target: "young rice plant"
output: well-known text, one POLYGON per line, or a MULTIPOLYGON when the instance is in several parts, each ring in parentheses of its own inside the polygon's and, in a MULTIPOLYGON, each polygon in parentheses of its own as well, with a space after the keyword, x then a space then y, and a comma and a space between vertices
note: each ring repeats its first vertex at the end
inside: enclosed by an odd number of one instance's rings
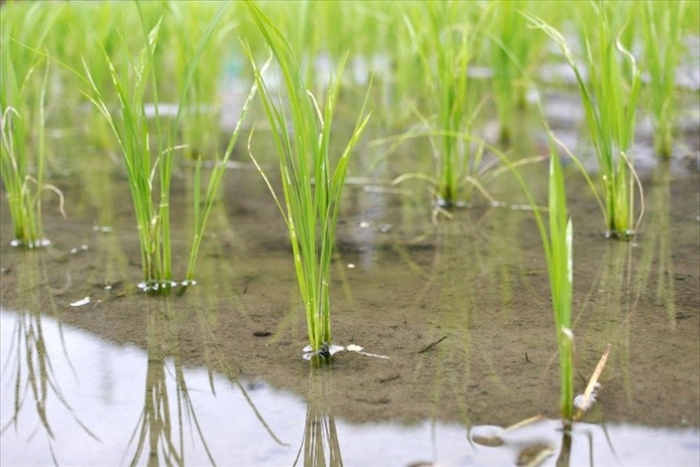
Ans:
MULTIPOLYGON (((154 54, 159 34, 162 17, 149 32, 139 4, 137 3, 143 29, 147 42, 135 63, 124 62, 120 75, 114 62, 105 51, 105 56, 120 105, 119 112, 113 112, 103 98, 101 91, 92 78, 89 68, 85 66, 87 78, 92 88, 92 95, 86 95, 106 119, 117 140, 122 152, 137 219, 144 278, 141 287, 151 293, 168 294, 173 286, 172 273, 169 200, 174 151, 182 147, 174 144, 180 119, 199 58, 224 11, 226 4, 222 4, 209 23, 197 46, 186 71, 175 118, 171 122, 161 117, 155 104, 154 138, 157 151, 154 156, 145 103, 146 88, 149 80, 154 101, 158 103, 158 88, 154 71, 154 54)), ((210 178, 204 200, 201 204, 201 157, 197 162, 194 200, 195 206, 194 235, 185 285, 192 283, 196 258, 209 213, 222 178, 225 166, 237 138, 242 120, 256 91, 254 86, 243 107, 239 123, 233 133, 224 157, 216 166, 210 178)))
POLYGON ((327 357, 331 348, 331 334, 329 292, 331 258, 335 240, 336 222, 349 159, 369 119, 364 106, 351 137, 334 165, 331 155, 331 126, 343 65, 339 67, 329 87, 322 108, 306 87, 303 73, 288 41, 282 33, 259 8, 254 2, 246 1, 248 10, 268 45, 281 70, 289 104, 291 123, 262 78, 264 69, 257 68, 250 48, 246 49, 253 66, 264 110, 272 128, 272 135, 279 158, 285 205, 283 207, 266 175, 254 159, 255 163, 268 186, 283 216, 288 229, 293 250, 296 273, 305 309, 311 357, 327 357))
POLYGON ((603 195, 604 213, 608 236, 626 238, 634 232, 634 207, 636 175, 634 171, 631 151, 633 143, 636 117, 636 108, 641 82, 641 74, 631 53, 623 47, 619 39, 622 29, 616 34, 613 30, 612 11, 607 12, 607 6, 601 2, 594 4, 598 30, 593 40, 589 34, 588 28, 584 26, 585 61, 588 72, 587 80, 582 74, 564 38, 558 31, 536 16, 523 12, 526 17, 558 44, 574 73, 582 99, 589 133, 597 158, 603 195))
POLYGON ((680 20, 683 16, 685 5, 685 1, 656 1, 646 0, 644 4, 644 13, 643 18, 645 45, 644 53, 646 69, 649 75, 648 87, 652 119, 654 128, 654 146, 657 154, 664 158, 670 158, 674 137, 674 127, 676 115, 675 88, 676 69, 683 49, 682 46, 680 20))

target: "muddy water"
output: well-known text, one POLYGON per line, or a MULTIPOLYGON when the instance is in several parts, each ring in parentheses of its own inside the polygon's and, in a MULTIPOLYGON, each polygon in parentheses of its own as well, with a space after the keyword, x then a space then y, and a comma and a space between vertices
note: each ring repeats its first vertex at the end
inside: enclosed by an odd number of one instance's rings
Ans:
MULTIPOLYGON (((313 371, 301 357, 307 334, 285 227, 261 179, 242 155, 227 175, 221 201, 215 206, 198 265, 198 284, 181 296, 154 299, 134 287, 141 275, 138 242, 127 186, 119 166, 96 150, 91 164, 66 163, 69 172, 52 180, 64 191, 69 218, 61 219, 52 200, 46 202, 45 228, 54 244, 44 251, 28 252, 10 248, 11 223, 2 205, 2 314, 2 465, 72 464, 105 465, 170 461, 176 464, 271 465, 321 465, 320 457, 334 465, 406 465, 423 461, 450 465, 507 464, 543 456, 552 465, 558 459, 578 464, 697 464, 700 453, 700 278, 699 195, 697 166, 657 166, 645 176, 646 216, 640 234, 632 244, 602 239, 603 217, 590 191, 573 172, 568 181, 574 227, 576 390, 581 393, 607 343, 613 346, 595 406, 569 437, 559 431, 556 346, 545 261, 531 212, 506 208, 492 208, 477 200, 471 208, 454 211, 452 220, 434 213, 428 202, 427 188, 419 183, 390 187, 385 183, 412 163, 404 158, 384 163, 358 157, 354 170, 371 178, 350 180, 341 211, 332 288, 333 339, 340 345, 355 343, 385 359, 348 352, 338 354, 331 368, 313 371), (536 415, 547 417, 515 431, 497 431, 536 415), (497 434, 500 446, 484 446, 484 437, 497 434)), ((192 171, 183 167, 176 175, 173 188, 174 267, 177 275, 185 275, 190 234, 192 171)), ((488 187, 499 200, 523 202, 513 180, 504 175, 488 187)), ((525 169, 538 200, 546 200, 546 163, 525 169)))

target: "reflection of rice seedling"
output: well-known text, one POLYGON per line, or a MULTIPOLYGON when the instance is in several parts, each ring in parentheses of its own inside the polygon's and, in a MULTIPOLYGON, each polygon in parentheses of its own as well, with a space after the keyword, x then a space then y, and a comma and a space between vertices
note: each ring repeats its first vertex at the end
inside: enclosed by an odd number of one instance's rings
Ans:
MULTIPOLYGON (((154 55, 162 19, 149 31, 137 2, 142 27, 147 43, 141 51, 138 60, 120 74, 112 60, 103 49, 121 108, 118 120, 106 103, 87 66, 85 71, 94 96, 87 96, 106 119, 122 150, 137 219, 144 277, 143 288, 149 292, 168 293, 173 285, 169 215, 169 200, 174 151, 182 147, 174 145, 178 124, 199 59, 227 5, 222 4, 209 23, 198 44, 187 68, 176 115, 173 121, 168 121, 159 115, 158 105, 155 106, 155 140, 157 151, 153 158, 145 101, 145 92, 149 79, 154 102, 158 103, 158 87, 154 70, 154 55), (155 189, 159 186, 157 199, 155 189)), ((233 134, 223 160, 217 164, 210 178, 205 197, 202 203, 200 180, 201 158, 197 164, 195 190, 195 229, 187 276, 187 284, 193 279, 194 266, 209 212, 240 129, 240 122, 233 134)), ((243 108, 241 119, 245 114, 255 92, 254 87, 243 108)))
POLYGON ((297 465, 303 450, 303 465, 308 467, 319 466, 343 466, 339 440, 334 417, 330 410, 328 389, 330 374, 311 374, 309 380, 310 388, 308 398, 308 403, 303 440, 296 457, 293 466, 297 465))
POLYGON ((604 214, 609 236, 627 237, 637 227, 633 224, 635 189, 635 177, 631 152, 635 127, 636 105, 641 83, 641 76, 633 56, 622 44, 619 39, 621 32, 615 33, 612 15, 605 4, 601 2, 594 4, 599 30, 593 40, 589 37, 588 29, 584 28, 585 54, 588 73, 586 82, 563 36, 555 29, 539 18, 526 12, 523 13, 532 23, 542 30, 559 45, 574 72, 582 99, 589 131, 598 162, 603 192, 604 214), (629 76, 624 76, 627 67, 630 71, 629 76))
POLYGON ((685 5, 684 1, 672 1, 654 2, 647 0, 644 4, 644 12, 643 19, 645 43, 644 54, 644 63, 649 75, 649 93, 650 105, 654 128, 654 146, 658 155, 667 158, 671 155, 674 133, 674 122, 676 114, 676 105, 674 96, 676 68, 682 51, 680 19, 683 15, 685 5))
POLYGON ((333 168, 330 144, 331 126, 342 68, 342 64, 330 85, 322 109, 306 87, 302 70, 286 38, 253 2, 247 1, 248 10, 275 57, 283 76, 290 107, 292 125, 288 125, 287 118, 262 78, 262 71, 255 65, 250 48, 247 52, 252 63, 265 112, 272 128, 272 134, 280 161, 285 205, 284 209, 267 177, 257 163, 258 169, 268 185, 283 216, 290 234, 297 277, 306 312, 309 343, 312 350, 322 356, 327 355, 331 340, 329 297, 330 267, 339 205, 350 156, 370 116, 359 117, 351 137, 333 168))
POLYGON ((72 377, 76 376, 68 352, 61 321, 47 322, 42 312, 47 310, 51 313, 56 314, 56 305, 53 300, 56 292, 45 286, 48 282, 46 271, 45 257, 41 255, 29 255, 26 261, 17 261, 17 293, 22 299, 18 306, 6 361, 2 362, 2 382, 12 386, 14 395, 12 403, 2 408, 13 415, 0 427, 0 436, 5 435, 7 430, 12 428, 19 433, 25 427, 31 427, 30 439, 43 430, 46 435, 49 448, 54 455, 53 442, 60 437, 67 417, 56 414, 63 411, 56 408, 62 408, 85 433, 95 440, 101 441, 80 419, 61 388, 62 377, 67 376, 72 377), (61 361, 57 367, 56 357, 62 353, 69 372, 61 371, 61 361), (25 423, 31 412, 35 412, 36 423, 25 423), (7 375, 5 371, 14 373, 14 377, 7 375))
POLYGON ((137 465, 144 451, 148 450, 148 465, 160 465, 159 457, 162 453, 164 465, 185 465, 184 421, 185 417, 198 436, 210 462, 216 464, 205 439, 193 405, 185 378, 182 360, 178 355, 169 355, 175 331, 172 326, 172 314, 166 304, 165 313, 161 310, 150 310, 148 314, 148 366, 145 385, 144 406, 129 444, 136 440, 134 453, 130 465, 137 465), (169 373, 166 362, 169 357, 173 357, 174 376, 177 396, 174 407, 169 397, 167 373, 169 373), (176 419, 170 414, 175 411, 176 419))

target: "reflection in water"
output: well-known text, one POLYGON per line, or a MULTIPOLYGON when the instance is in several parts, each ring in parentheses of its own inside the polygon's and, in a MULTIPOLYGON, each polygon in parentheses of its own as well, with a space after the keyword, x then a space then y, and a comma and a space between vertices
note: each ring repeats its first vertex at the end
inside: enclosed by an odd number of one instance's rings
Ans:
POLYGON ((309 377, 309 392, 303 441, 293 465, 297 465, 303 451, 303 467, 342 467, 342 460, 335 419, 331 411, 329 402, 328 387, 331 383, 332 375, 332 368, 312 368, 309 377))
POLYGON ((11 415, 0 431, 1 436, 12 427, 19 435, 22 418, 34 418, 24 410, 34 407, 38 423, 33 428, 29 436, 33 438, 37 431, 44 431, 55 463, 56 459, 53 453, 53 444, 57 439, 56 432, 52 425, 63 427, 64 419, 55 424, 51 416, 50 403, 54 400, 69 413, 74 422, 88 435, 94 439, 99 440, 78 417, 61 390, 60 382, 52 364, 52 358, 60 353, 69 367, 73 369, 66 348, 62 330, 59 323, 59 341, 45 338, 41 310, 45 307, 55 313, 55 307, 51 291, 43 286, 46 280, 44 257, 45 251, 37 251, 23 256, 23 260, 16 263, 18 295, 24 298, 23 307, 16 315, 15 322, 6 356, 2 360, 2 376, 6 380, 6 373, 13 373, 13 391, 6 391, 13 394, 11 415), (41 287, 48 292, 42 297, 34 292, 41 287))
POLYGON ((485 211, 476 210, 456 211, 452 219, 437 223, 435 234, 435 251, 425 285, 416 296, 417 306, 430 307, 430 326, 425 343, 432 343, 421 351, 435 354, 435 358, 430 360, 419 359, 414 371, 415 378, 426 372, 431 374, 433 417, 438 418, 441 411, 441 402, 447 398, 458 403, 460 420, 468 425, 470 421, 474 395, 480 392, 482 398, 495 401, 498 394, 506 394, 510 390, 501 377, 498 351, 501 347, 497 341, 486 338, 484 332, 476 333, 472 329, 483 327, 484 322, 496 322, 506 325, 513 320, 513 295, 530 289, 519 248, 519 224, 526 217, 520 213, 497 209, 489 209, 485 211))
POLYGON ((151 309, 147 310, 147 329, 148 341, 147 345, 148 361, 143 409, 131 441, 136 440, 135 452, 132 457, 131 465, 137 465, 143 454, 147 451, 147 466, 157 466, 161 464, 160 455, 165 465, 185 466, 185 451, 183 417, 190 426, 190 431, 197 435, 211 464, 215 464, 196 415, 184 376, 183 365, 180 355, 176 329, 173 322, 175 318, 170 309, 169 301, 165 300, 161 309, 158 302, 148 302, 151 309), (167 358, 171 358, 176 390, 175 406, 171 407, 168 392, 167 358), (175 414, 177 426, 173 426, 171 408, 175 414), (172 439, 175 429, 179 437, 172 439))
POLYGON ((569 429, 564 429, 562 436, 562 442, 560 451, 556 463, 556 467, 569 467, 570 463, 571 450, 572 444, 572 437, 569 429))
MULTIPOLYGON (((504 459, 510 458, 510 465, 534 467, 546 464, 567 467, 571 465, 635 465, 639 463, 646 465, 654 465, 664 457, 664 452, 660 449, 658 453, 643 444, 642 438, 632 439, 638 436, 630 427, 597 425, 580 422, 562 428, 562 421, 534 417, 504 429, 491 426, 474 426, 469 433, 469 440, 477 445, 475 450, 482 455, 476 457, 480 465, 492 463, 504 464, 504 459), (635 451, 641 460, 633 460, 629 457, 635 451), (624 454, 619 457, 618 450, 624 454)), ((667 460, 663 463, 683 465, 693 457, 692 449, 686 452, 677 445, 676 450, 667 454, 680 456, 677 461, 667 460)), ((654 442, 653 438, 646 438, 646 442, 654 442)))
POLYGON ((676 310, 674 272, 671 243, 674 236, 670 229, 671 221, 671 200, 670 185, 671 179, 669 161, 665 161, 657 169, 650 187, 645 189, 648 214, 646 225, 645 235, 641 242, 642 254, 640 259, 638 279, 638 293, 647 289, 652 271, 656 265, 657 284, 655 289, 657 302, 661 303, 666 310, 670 329, 675 331, 676 325, 676 310))
MULTIPOLYGON (((188 396, 212 457, 220 464, 257 465, 292 465, 301 455, 296 447, 282 446, 269 436, 250 406, 251 401, 262 412, 283 440, 298 439, 308 425, 306 421, 315 419, 314 413, 327 414, 317 425, 324 441, 325 465, 329 465, 332 445, 334 459, 341 459, 337 440, 342 439, 342 460, 345 465, 381 465, 403 467, 431 456, 438 465, 512 465, 522 451, 538 442, 547 444, 559 453, 563 442, 560 420, 544 420, 502 435, 503 443, 498 448, 467 443, 464 425, 425 421, 411 426, 388 421, 356 424, 331 417, 327 404, 324 412, 322 397, 310 397, 308 401, 259 383, 245 395, 228 378, 217 373, 213 377, 217 395, 212 394, 208 373, 204 369, 182 366, 182 380, 187 382, 188 396)), ((46 414, 57 441, 50 447, 43 436, 32 436, 40 422, 38 414, 27 411, 17 420, 17 430, 8 430, 1 436, 0 465, 48 465, 56 461, 66 465, 117 465, 130 462, 132 451, 126 459, 124 450, 133 435, 134 421, 142 416, 144 405, 144 387, 133 382, 146 379, 146 352, 132 345, 119 345, 98 340, 86 332, 65 326, 61 329, 52 317, 43 317, 42 332, 47 348, 60 348, 60 334, 64 334, 67 351, 71 356, 78 378, 74 377, 65 359, 52 359, 51 364, 63 393, 72 403, 82 422, 100 438, 101 442, 86 436, 83 428, 74 422, 73 415, 59 404, 46 404, 46 414), (101 392, 102 371, 108 360, 115 400, 106 400, 101 392)), ((571 431, 570 465, 698 465, 700 450, 698 428, 655 428, 622 424, 596 425, 577 422, 571 431)), ((186 418, 185 408, 180 416, 171 408, 172 443, 179 449, 180 440, 190 445, 185 461, 187 465, 206 465, 212 462, 207 453, 193 444, 196 433, 177 433, 178 417, 186 418)), ((4 310, 0 313, 2 362, 8 361, 15 312, 4 310)), ((3 378, 0 405, 3 421, 13 416, 13 382, 3 378)), ((168 382, 168 399, 172 408, 177 397, 176 384, 169 384, 173 362, 166 357, 165 372, 168 382)), ((310 387, 310 396, 323 394, 324 386, 310 387)), ((331 378, 323 378, 326 392, 333 387, 331 378)), ((471 430, 472 440, 482 427, 476 426, 471 430)), ((554 457, 550 455, 545 464, 553 465, 554 457)), ((142 453, 140 464, 148 463, 142 453)))
POLYGON ((632 399, 632 383, 630 373, 630 330, 631 318, 636 310, 640 292, 632 287, 636 272, 634 256, 636 252, 636 246, 623 242, 607 242, 598 275, 592 285, 589 294, 579 315, 582 320, 585 316, 585 305, 592 304, 592 314, 590 318, 595 332, 585 332, 587 342, 578 346, 599 354, 608 344, 612 344, 611 358, 607 361, 608 374, 621 374, 628 402, 632 399))

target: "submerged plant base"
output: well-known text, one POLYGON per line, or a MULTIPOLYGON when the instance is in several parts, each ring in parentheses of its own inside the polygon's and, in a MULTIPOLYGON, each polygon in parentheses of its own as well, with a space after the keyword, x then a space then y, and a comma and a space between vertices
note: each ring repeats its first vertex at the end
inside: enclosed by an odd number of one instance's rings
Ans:
POLYGON ((441 197, 437 197, 436 204, 439 208, 464 208, 468 207, 467 203, 463 201, 454 201, 449 199, 445 199, 441 197))
POLYGON ((10 246, 17 248, 26 248, 30 249, 41 248, 47 247, 51 245, 51 241, 47 239, 39 239, 32 241, 26 242, 20 239, 15 239, 10 242, 10 246))
POLYGON ((355 344, 351 344, 346 347, 333 344, 329 345, 324 342, 316 352, 310 345, 305 347, 302 355, 305 360, 310 360, 318 364, 330 363, 336 354, 344 351, 357 353, 363 355, 383 359, 390 359, 388 356, 364 352, 364 348, 355 344))
POLYGON ((170 293, 173 288, 180 286, 181 288, 181 293, 185 291, 189 287, 197 284, 196 280, 185 280, 181 282, 173 281, 172 280, 158 281, 153 280, 151 281, 145 281, 136 285, 141 290, 150 294, 166 295, 170 293))
POLYGON ((628 240, 632 239, 636 234, 636 231, 632 229, 620 231, 616 230, 607 230, 603 232, 603 236, 607 239, 611 239, 628 240))
POLYGON ((318 364, 329 363, 331 362, 335 354, 345 350, 345 347, 333 344, 322 343, 319 349, 314 351, 310 345, 303 348, 303 358, 318 364))

